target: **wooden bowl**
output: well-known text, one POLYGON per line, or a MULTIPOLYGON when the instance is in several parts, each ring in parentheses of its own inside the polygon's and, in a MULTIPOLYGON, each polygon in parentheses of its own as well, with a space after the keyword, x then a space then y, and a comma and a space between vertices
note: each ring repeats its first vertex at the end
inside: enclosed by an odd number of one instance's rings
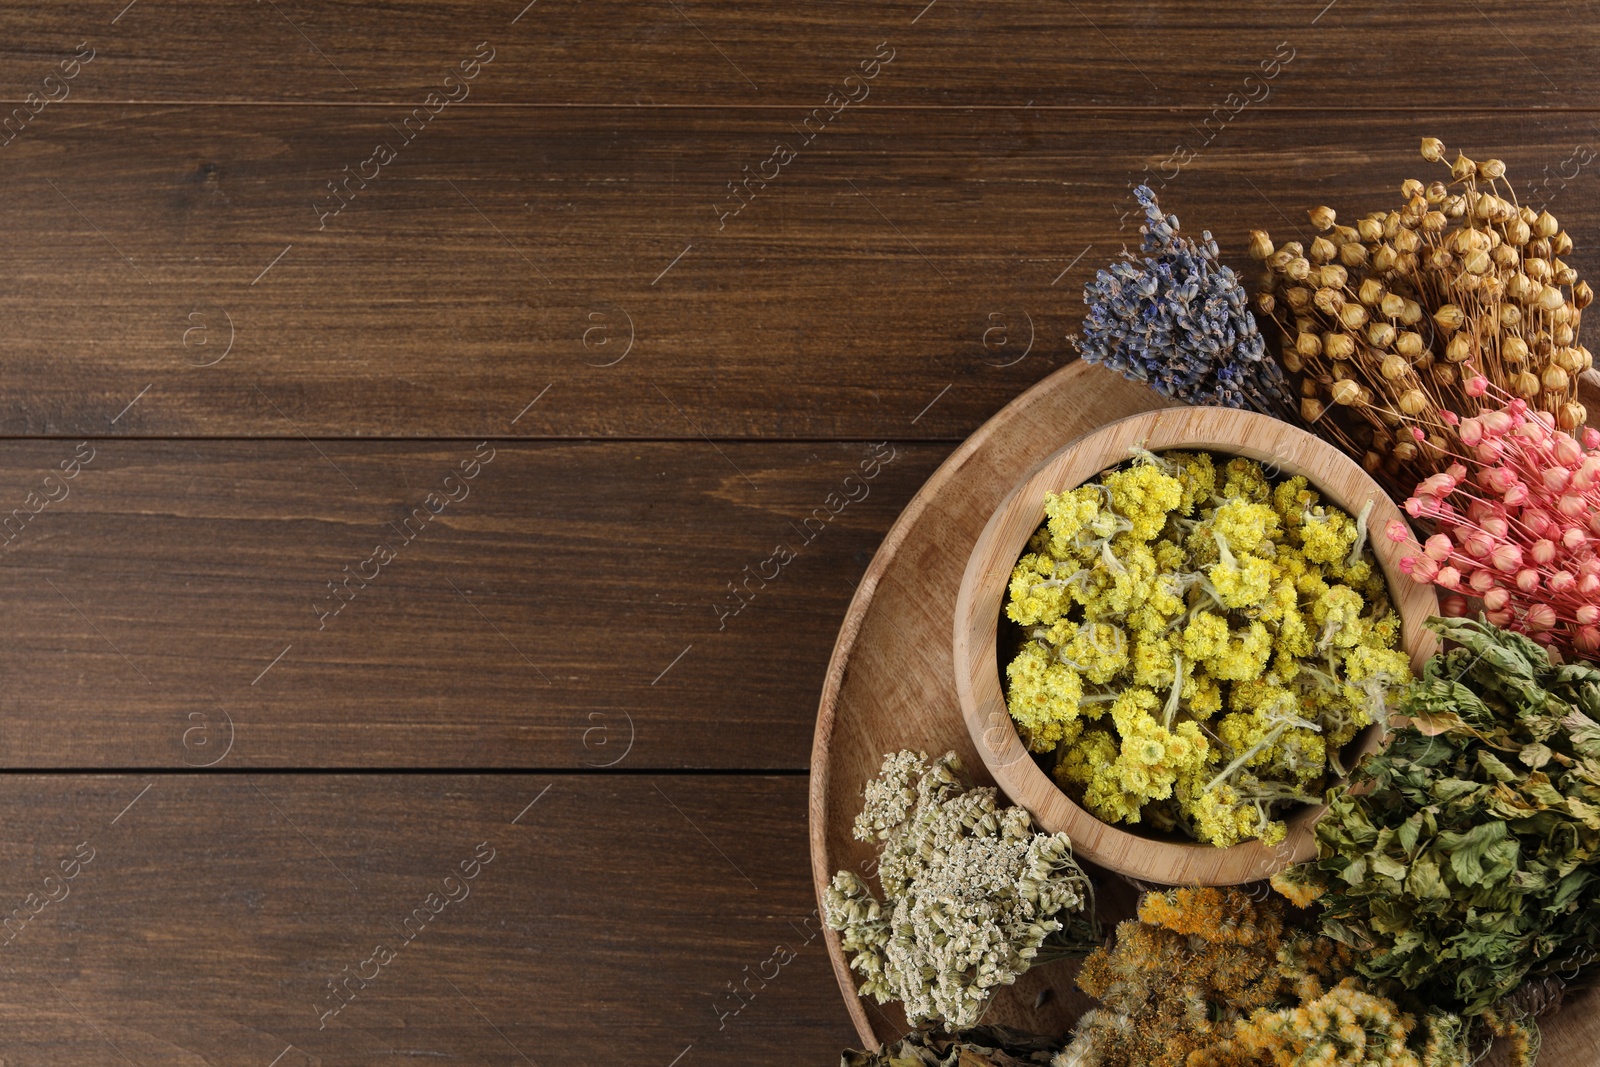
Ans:
MULTIPOLYGON (((954 618, 954 662, 957 692, 971 737, 997 784, 1012 801, 1025 807, 1046 831, 1068 833, 1078 854, 1130 878, 1171 885, 1230 885, 1256 880, 1316 854, 1311 828, 1325 807, 1308 805, 1287 815, 1288 836, 1275 847, 1251 840, 1226 848, 1131 832, 1100 821, 1075 803, 1036 765, 1019 736, 1006 706, 997 654, 997 630, 1012 569, 1044 517, 1044 494, 1069 490, 1130 459, 1130 448, 1201 450, 1224 456, 1242 456, 1274 466, 1283 476, 1304 475, 1325 501, 1356 516, 1370 501, 1369 544, 1383 572, 1402 623, 1402 644, 1417 672, 1435 650, 1435 637, 1423 624, 1439 610, 1434 589, 1405 577, 1398 567, 1401 548, 1382 534, 1391 519, 1404 519, 1398 508, 1360 466, 1320 438, 1278 420, 1251 412, 1197 407, 1158 410, 1113 422, 1074 441, 1054 453, 1000 504, 976 542, 959 589, 954 618)), ((1381 741, 1382 726, 1374 724, 1350 744, 1357 752, 1373 752, 1381 741)))

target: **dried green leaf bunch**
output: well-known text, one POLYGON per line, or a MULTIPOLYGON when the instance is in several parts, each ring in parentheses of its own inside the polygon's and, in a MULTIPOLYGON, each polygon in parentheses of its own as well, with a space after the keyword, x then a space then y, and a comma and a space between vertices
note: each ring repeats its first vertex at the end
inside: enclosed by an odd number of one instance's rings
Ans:
POLYGON ((1114 946, 1099 950, 1085 962, 1077 983, 1102 1004, 1082 1018, 1072 1041, 1055 1060, 1055 1067, 1269 1067, 1292 1064, 1322 1067, 1464 1067, 1466 1048, 1454 1035, 1450 1016, 1431 1015, 1419 1030, 1415 1017, 1351 976, 1355 956, 1349 948, 1304 929, 1299 917, 1270 895, 1259 899, 1240 889, 1207 887, 1145 894, 1136 919, 1118 925, 1114 946))
POLYGON ((1577 341, 1581 314, 1594 297, 1591 289, 1561 257, 1570 253, 1573 242, 1553 215, 1518 205, 1500 159, 1477 162, 1461 155, 1446 165, 1443 142, 1429 137, 1421 142, 1424 160, 1449 166, 1449 181, 1405 180, 1399 207, 1364 215, 1355 226, 1339 225, 1334 209, 1323 205, 1308 212, 1317 234, 1307 245, 1294 239, 1277 246, 1265 231, 1253 231, 1250 253, 1267 267, 1255 306, 1275 319, 1282 331, 1281 362, 1299 380, 1301 415, 1316 431, 1340 444, 1403 500, 1422 479, 1446 468, 1460 448, 1454 430, 1460 420, 1503 405, 1507 393, 1551 414, 1562 429, 1582 427, 1587 414, 1576 398, 1577 375, 1593 364, 1590 352, 1577 341), (1473 369, 1492 384, 1487 393, 1469 388, 1473 369))
POLYGON ((1319 902, 1324 933, 1358 951, 1357 971, 1369 980, 1400 985, 1425 1001, 1510 1035, 1526 1053, 1537 1035, 1530 1018, 1559 1004, 1563 989, 1591 978, 1600 940, 1600 666, 1585 662, 1554 666, 1538 643, 1481 621, 1434 619, 1430 624, 1454 648, 1434 659, 1402 696, 1401 709, 1412 724, 1394 731, 1386 748, 1362 764, 1348 785, 1330 792, 1330 811, 1317 825, 1318 859, 1279 874, 1273 883, 1299 903, 1319 902))
POLYGON ((929 763, 925 754, 904 751, 886 756, 879 776, 867 786, 865 806, 854 827, 857 840, 883 842, 876 876, 884 895, 881 902, 855 872, 841 870, 824 893, 825 917, 862 977, 859 994, 901 1001, 912 1024, 937 1018, 958 1029, 977 1024, 994 987, 1008 985, 1034 964, 1086 954, 1098 940, 1091 884, 1074 859, 1068 835, 1035 833, 1030 815, 1020 807, 997 808, 994 788, 971 788, 953 751, 929 763))

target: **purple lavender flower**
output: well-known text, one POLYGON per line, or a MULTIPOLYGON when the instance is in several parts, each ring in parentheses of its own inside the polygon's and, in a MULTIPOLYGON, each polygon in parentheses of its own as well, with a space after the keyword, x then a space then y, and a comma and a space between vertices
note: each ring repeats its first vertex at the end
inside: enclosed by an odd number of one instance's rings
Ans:
POLYGON ((1149 383, 1161 395, 1190 404, 1252 409, 1293 422, 1295 417, 1290 388, 1278 364, 1266 354, 1264 340, 1247 305, 1247 297, 1234 272, 1217 261, 1218 248, 1209 231, 1203 231, 1200 243, 1178 235, 1178 217, 1162 213, 1153 190, 1141 184, 1134 193, 1146 214, 1140 258, 1127 252, 1084 287, 1087 312, 1078 348, 1085 361, 1101 363, 1133 380, 1149 383))

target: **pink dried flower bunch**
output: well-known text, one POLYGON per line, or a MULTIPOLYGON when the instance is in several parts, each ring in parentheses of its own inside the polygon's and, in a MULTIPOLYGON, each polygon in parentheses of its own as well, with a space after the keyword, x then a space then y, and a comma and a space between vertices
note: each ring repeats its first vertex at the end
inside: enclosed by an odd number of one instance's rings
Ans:
MULTIPOLYGON (((1525 399, 1504 396, 1504 406, 1455 423, 1464 452, 1446 469, 1423 480, 1404 504, 1408 515, 1429 522, 1437 531, 1418 546, 1403 522, 1391 521, 1386 532, 1393 542, 1410 542, 1417 552, 1401 557, 1401 569, 1415 581, 1434 584, 1448 593, 1440 602, 1445 615, 1466 615, 1470 597, 1480 601, 1488 622, 1521 633, 1560 652, 1592 659, 1600 649, 1600 432, 1586 427, 1581 441, 1559 427, 1550 412, 1532 410, 1525 399)), ((1478 374, 1469 379, 1467 389, 1483 394, 1492 390, 1487 379, 1478 374)))

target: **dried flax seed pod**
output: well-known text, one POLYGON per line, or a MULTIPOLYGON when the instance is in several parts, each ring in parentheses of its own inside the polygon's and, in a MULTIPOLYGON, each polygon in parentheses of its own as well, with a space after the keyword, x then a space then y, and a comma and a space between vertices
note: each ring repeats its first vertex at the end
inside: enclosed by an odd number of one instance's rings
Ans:
POLYGON ((1354 339, 1348 335, 1340 333, 1327 333, 1322 336, 1322 351, 1324 356, 1331 360, 1349 360, 1355 353, 1356 347, 1354 339))
POLYGON ((1385 483, 1404 498, 1458 446, 1454 425, 1511 395, 1523 397, 1562 425, 1577 426, 1576 378, 1593 360, 1579 342, 1581 312, 1594 300, 1593 290, 1566 261, 1573 242, 1552 214, 1519 204, 1502 160, 1475 161, 1431 138, 1421 141, 1421 157, 1451 173, 1405 181, 1389 209, 1369 211, 1346 226, 1327 205, 1307 212, 1313 231, 1308 237, 1276 243, 1266 231, 1251 232, 1251 256, 1266 263, 1273 316, 1283 331, 1280 363, 1298 377, 1304 417, 1318 419, 1314 428, 1367 464, 1377 462, 1385 483), (1375 445, 1373 433, 1396 431, 1375 445))
POLYGON ((1448 335, 1461 328, 1466 320, 1465 314, 1459 305, 1447 303, 1435 309, 1432 318, 1434 325, 1448 335))
POLYGON ((1368 321, 1368 315, 1366 310, 1360 303, 1346 303, 1339 309, 1338 316, 1343 327, 1352 332, 1360 330, 1368 321))
POLYGON ((1354 380, 1346 378, 1335 382, 1330 390, 1330 395, 1335 403, 1345 406, 1353 405, 1361 399, 1361 388, 1354 380))
POLYGON ((1349 268, 1357 268, 1365 265, 1368 260, 1368 251, 1366 246, 1358 242, 1350 242, 1339 247, 1339 257, 1341 264, 1349 268))
POLYGON ((1420 388, 1413 388, 1400 395, 1398 405, 1406 415, 1415 417, 1422 414, 1429 407, 1426 395, 1420 388))
POLYGON ((1577 349, 1569 346, 1563 346, 1555 350, 1552 357, 1553 368, 1558 368, 1569 375, 1580 373, 1585 368, 1583 358, 1577 349))

